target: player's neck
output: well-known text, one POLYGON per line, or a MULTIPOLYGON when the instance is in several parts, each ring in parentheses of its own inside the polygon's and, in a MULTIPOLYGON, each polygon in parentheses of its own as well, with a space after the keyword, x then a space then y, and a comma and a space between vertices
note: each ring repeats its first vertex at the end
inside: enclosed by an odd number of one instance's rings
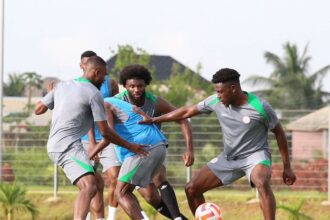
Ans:
POLYGON ((139 107, 142 107, 144 105, 145 101, 145 96, 143 95, 140 99, 136 99, 133 97, 129 96, 129 99, 130 103, 139 107))
POLYGON ((241 106, 247 103, 247 94, 242 91, 240 91, 238 95, 237 93, 237 99, 236 97, 234 105, 237 106, 241 106))

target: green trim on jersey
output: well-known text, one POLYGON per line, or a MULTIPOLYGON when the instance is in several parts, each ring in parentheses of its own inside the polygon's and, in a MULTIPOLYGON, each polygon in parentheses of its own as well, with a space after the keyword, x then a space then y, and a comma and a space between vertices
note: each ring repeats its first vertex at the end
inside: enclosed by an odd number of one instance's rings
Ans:
POLYGON ((211 106, 216 104, 220 102, 222 100, 220 98, 216 97, 210 102, 209 102, 208 106, 211 106))
POLYGON ((264 160, 260 162, 257 164, 261 164, 266 166, 267 167, 271 167, 272 163, 271 160, 264 160))
POLYGON ((93 172, 94 174, 94 170, 93 167, 89 164, 87 164, 83 162, 72 156, 71 155, 71 159, 87 171, 89 172, 93 172))
POLYGON ((262 105, 262 104, 257 96, 252 93, 248 93, 247 96, 248 94, 248 104, 249 104, 256 109, 256 110, 267 122, 269 119, 269 117, 265 111, 262 105))
POLYGON ((137 171, 140 165, 139 163, 137 166, 125 175, 118 179, 119 180, 122 182, 129 183, 130 183, 130 181, 134 175, 137 171))
POLYGON ((74 79, 76 81, 86 83, 91 83, 91 81, 85 78, 81 77, 74 79))
POLYGON ((147 91, 146 90, 145 95, 146 99, 148 99, 155 103, 157 100, 157 99, 154 95, 147 91))
MULTIPOLYGON (((155 103, 156 101, 157 103, 157 98, 151 93, 147 91, 145 93, 145 98, 149 100, 150 100, 155 103)), ((125 96, 128 96, 128 92, 129 91, 125 90, 124 91, 116 95, 115 94, 115 98, 117 98, 123 100, 124 95, 125 96)))
POLYGON ((126 95, 128 95, 128 91, 126 90, 122 91, 124 92, 118 93, 118 94, 113 97, 115 97, 119 99, 124 99, 122 98, 126 95))

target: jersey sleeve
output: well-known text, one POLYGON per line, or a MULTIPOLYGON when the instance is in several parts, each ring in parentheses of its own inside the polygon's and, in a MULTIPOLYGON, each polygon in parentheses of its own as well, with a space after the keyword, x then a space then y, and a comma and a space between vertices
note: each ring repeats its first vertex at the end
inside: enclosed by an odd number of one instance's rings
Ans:
POLYGON ((47 106, 48 109, 53 110, 54 106, 54 90, 53 90, 49 92, 40 100, 45 106, 47 106))
POLYGON ((106 119, 105 114, 104 101, 101 93, 99 92, 97 92, 92 98, 90 102, 92 112, 94 120, 95 121, 105 121, 106 119))
POLYGON ((279 122, 278 118, 275 112, 272 108, 270 104, 267 102, 263 102, 263 107, 268 116, 268 126, 270 130, 276 127, 276 126, 279 122))
POLYGON ((215 102, 217 102, 218 98, 216 96, 212 95, 213 96, 210 96, 197 104, 197 108, 199 112, 204 113, 210 113, 214 111, 214 109, 212 107, 215 102))

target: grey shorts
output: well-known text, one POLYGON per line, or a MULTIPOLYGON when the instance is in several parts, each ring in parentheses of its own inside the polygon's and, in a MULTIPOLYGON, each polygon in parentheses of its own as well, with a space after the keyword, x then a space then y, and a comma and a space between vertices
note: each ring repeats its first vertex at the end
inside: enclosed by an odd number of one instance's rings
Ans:
MULTIPOLYGON (((113 144, 110 144, 105 148, 98 154, 99 158, 99 161, 102 166, 102 172, 106 172, 109 168, 116 166, 121 166, 121 163, 118 158, 116 153, 115 148, 113 144)), ((88 147, 88 142, 83 142, 84 148, 86 151, 88 147)), ((92 161, 91 162, 94 166, 94 161, 92 161)))
POLYGON ((166 148, 163 144, 149 150, 149 156, 143 157, 136 155, 129 157, 124 160, 119 173, 118 179, 119 181, 131 184, 137 186, 145 187, 152 182, 152 179, 159 170, 163 163, 166 156, 166 148))
POLYGON ((262 150, 253 153, 247 157, 241 159, 231 160, 227 159, 224 153, 222 153, 207 163, 208 168, 219 178, 224 185, 227 185, 237 180, 245 175, 247 177, 250 184, 253 187, 250 176, 254 167, 259 164, 263 164, 271 168, 271 153, 267 150, 262 150))
POLYGON ((58 165, 61 166, 65 174, 71 182, 71 183, 75 184, 77 180, 81 177, 87 174, 93 174, 94 176, 94 170, 90 160, 89 159, 87 154, 81 142, 77 141, 69 146, 67 150, 63 152, 48 152, 48 155, 51 160, 58 165))

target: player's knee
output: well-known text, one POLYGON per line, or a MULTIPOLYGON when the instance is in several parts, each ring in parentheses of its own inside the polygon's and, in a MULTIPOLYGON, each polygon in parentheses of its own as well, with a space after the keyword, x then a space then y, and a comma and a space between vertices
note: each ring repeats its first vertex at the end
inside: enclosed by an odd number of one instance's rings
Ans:
POLYGON ((266 179, 258 179, 260 180, 256 180, 254 183, 255 186, 259 192, 260 193, 267 192, 270 188, 270 180, 266 179))
POLYGON ((147 202, 148 203, 155 207, 156 206, 160 203, 160 196, 156 194, 152 193, 150 194, 149 192, 148 194, 144 194, 143 196, 144 198, 147 202))
POLYGON ((110 177, 109 180, 110 184, 109 182, 109 187, 113 188, 113 190, 116 186, 117 182, 117 178, 115 177, 110 177))
POLYGON ((154 184, 159 188, 164 182, 168 182, 166 178, 166 174, 162 173, 163 172, 159 172, 154 176, 153 180, 154 184))
POLYGON ((88 184, 81 190, 85 192, 83 193, 87 193, 90 197, 93 197, 97 192, 97 188, 96 184, 88 184))
POLYGON ((198 189, 193 182, 189 181, 191 182, 188 182, 185 186, 185 191, 187 195, 192 196, 196 195, 200 193, 198 189))

